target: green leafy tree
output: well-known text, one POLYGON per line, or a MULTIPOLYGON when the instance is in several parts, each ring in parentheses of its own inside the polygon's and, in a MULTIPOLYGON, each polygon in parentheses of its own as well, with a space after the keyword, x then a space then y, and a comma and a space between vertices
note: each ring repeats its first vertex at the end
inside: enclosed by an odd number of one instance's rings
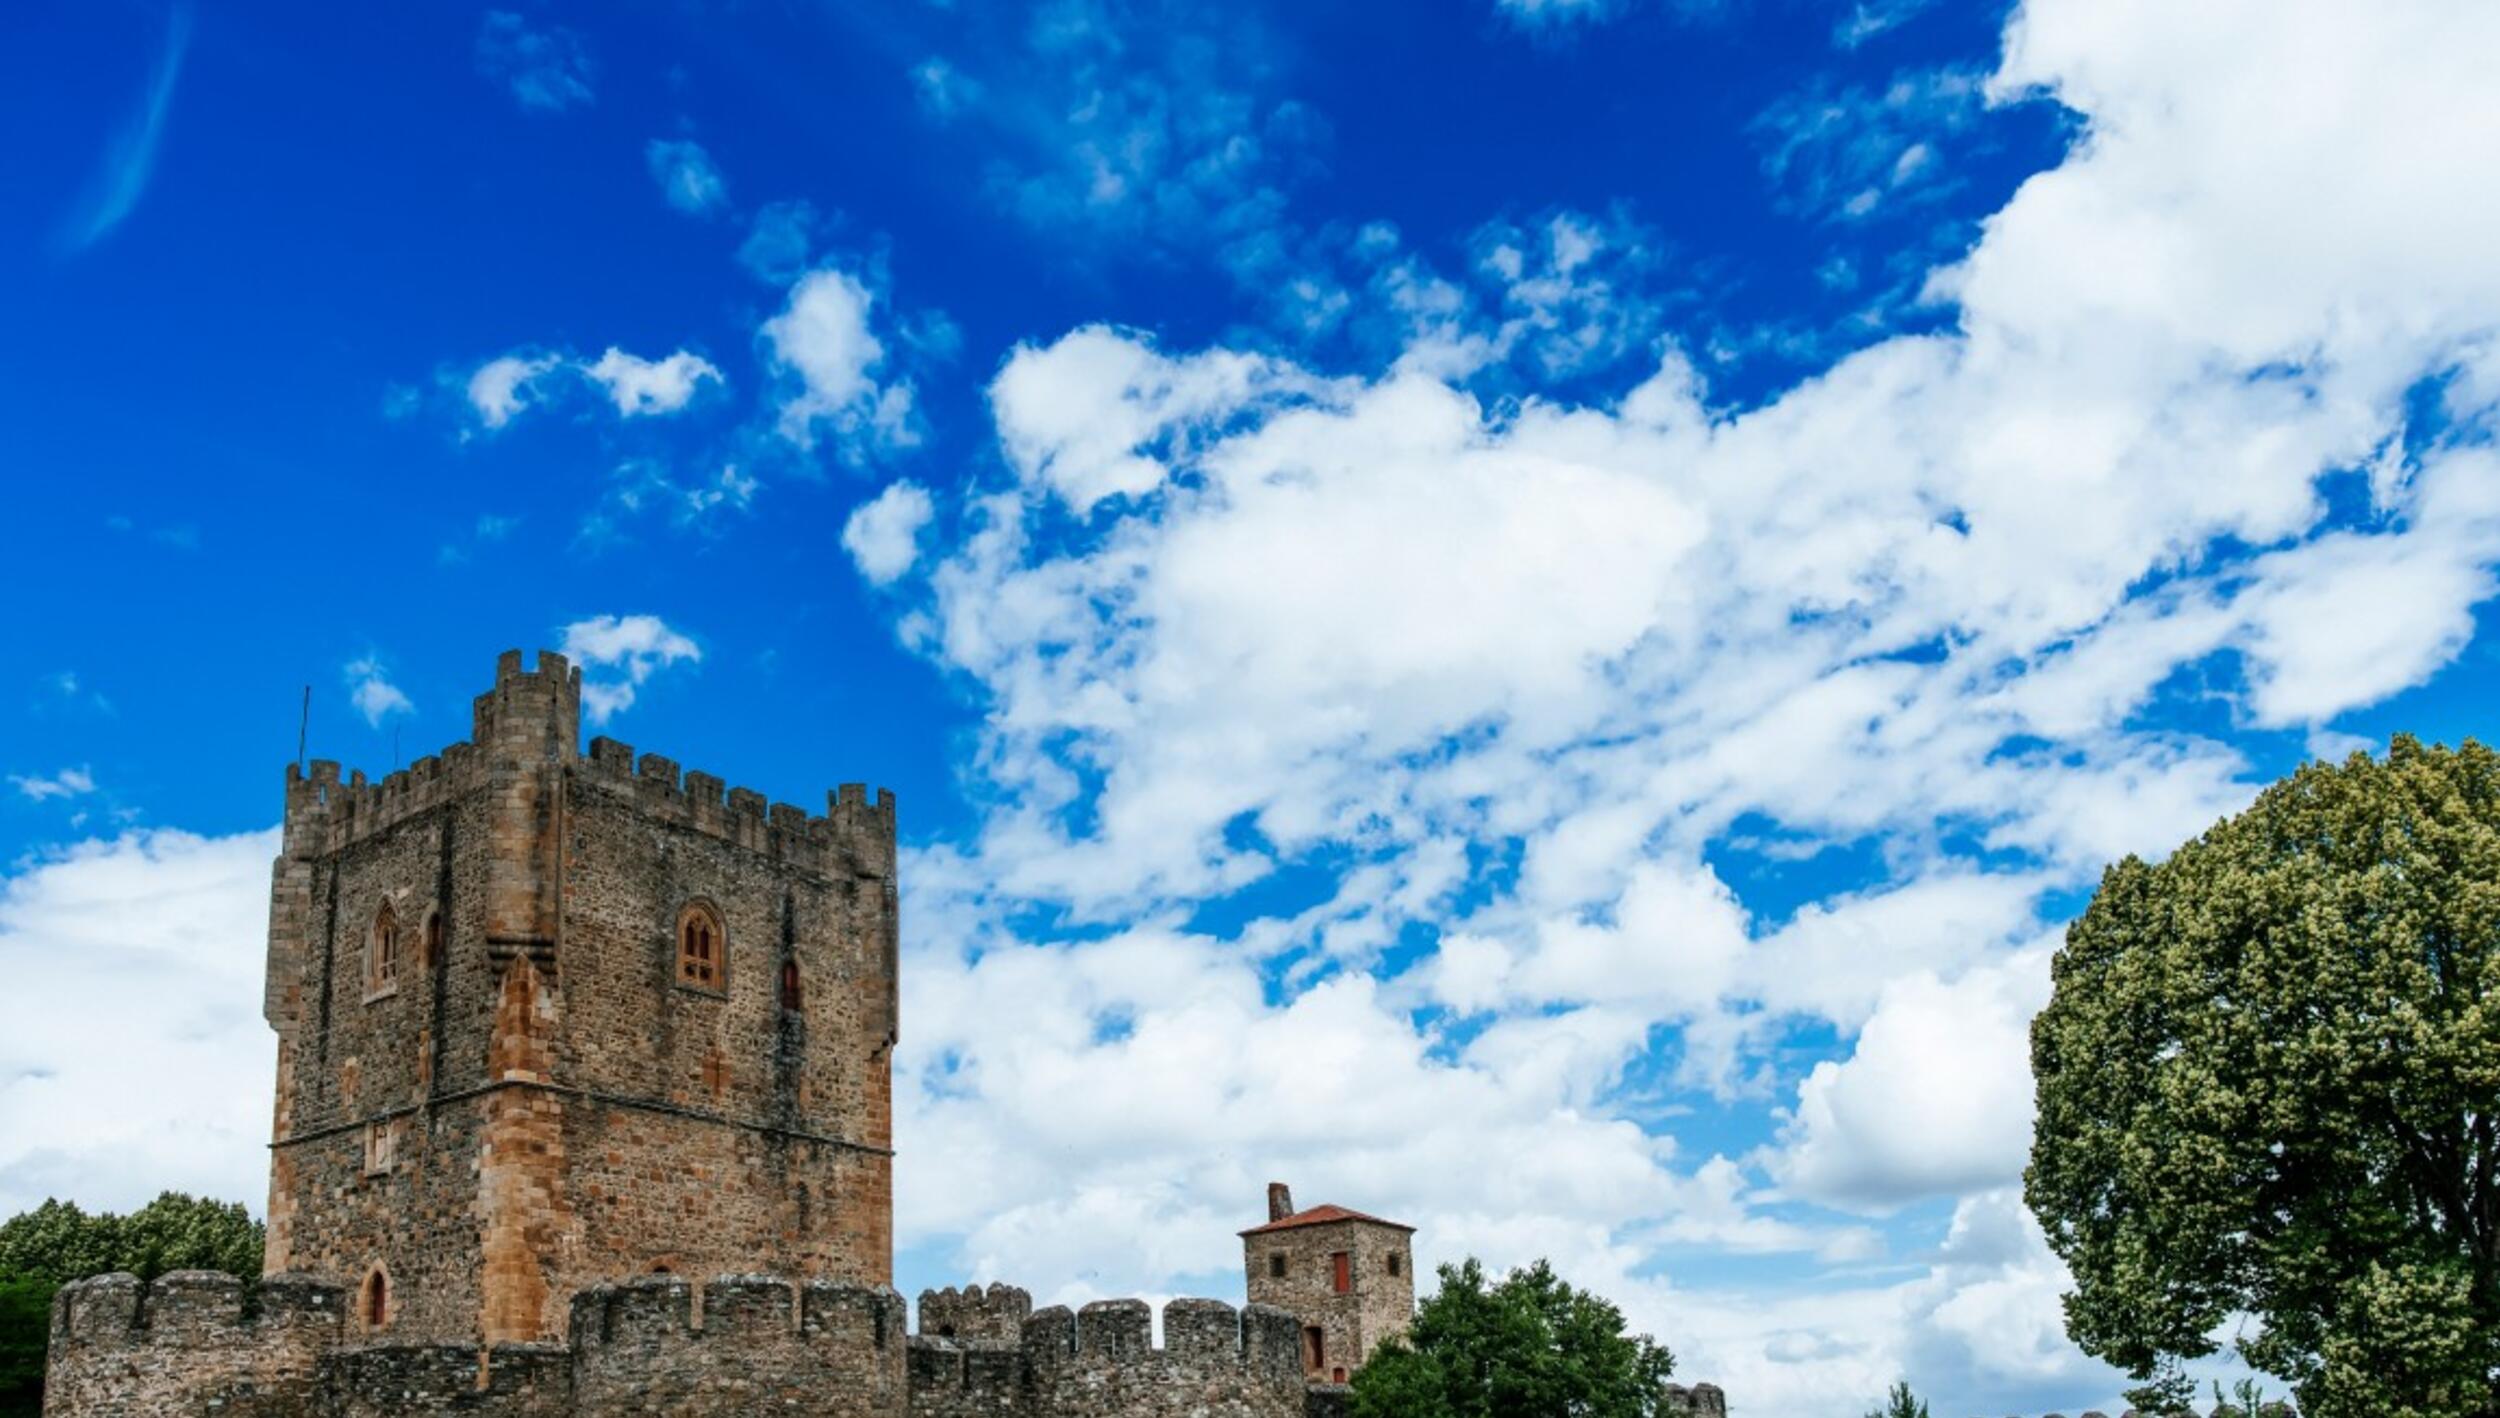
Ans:
POLYGON ((1564 1283, 1543 1260, 1490 1283, 1480 1263, 1472 1258, 1460 1266, 1441 1265, 1439 1293, 1421 1304, 1406 1335, 1383 1344, 1357 1373, 1351 1388, 1354 1418, 1651 1418, 1664 1412, 1664 1385, 1674 1366, 1670 1351, 1643 1335, 1626 1335, 1622 1313, 1613 1303, 1564 1283))
POLYGON ((1889 1392, 1886 1402, 1881 1406, 1868 1412, 1864 1418, 1931 1418, 1929 1407, 1926 1402, 1918 1398, 1906 1381, 1897 1381, 1889 1392))
POLYGON ((167 1192, 130 1215, 88 1214, 72 1203, 51 1200, 0 1225, 0 1416, 38 1411, 53 1293, 69 1280, 120 1270, 151 1279, 175 1269, 220 1270, 248 1278, 260 1274, 264 1248, 264 1228, 242 1206, 167 1192))
POLYGON ((2181 1365, 2215 1351, 2214 1333, 2245 1316, 2235 1348, 2252 1367, 2288 1382, 2313 1418, 2492 1418, 2500 1413, 2500 757, 2473 741, 2454 751, 2398 737, 2385 759, 2309 765, 2157 866, 2130 857, 2110 868, 2054 963, 2054 997, 2032 1028, 2038 1116, 2025 1196, 2077 1285, 2065 1303, 2069 1332, 2083 1348, 2135 1374, 2139 1407, 2175 1413, 2193 1396, 2181 1365))
POLYGON ((51 1302, 56 1285, 48 1280, 0 1278, 0 1415, 34 1414, 39 1412, 51 1302))

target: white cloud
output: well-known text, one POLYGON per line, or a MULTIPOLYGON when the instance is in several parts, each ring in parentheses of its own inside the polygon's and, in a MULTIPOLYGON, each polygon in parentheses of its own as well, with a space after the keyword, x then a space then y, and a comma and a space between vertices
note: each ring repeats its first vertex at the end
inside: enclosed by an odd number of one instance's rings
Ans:
POLYGON ((1811 1200, 1853 1211, 1887 1211, 1928 1196, 1954 1196, 2018 1181, 2031 1138, 2032 1104, 2028 1025, 2048 999, 2048 947, 2042 946, 1971 971, 1948 984, 1925 972, 1897 978, 1885 987, 1847 1060, 1819 1062, 1798 1089, 1797 1105, 1769 1167, 1785 1187, 1811 1200))
POLYGON ((21 862, 0 884, 0 964, 14 984, 0 995, 0 1214, 13 1214, 50 1197, 72 1198, 89 1207, 128 1209, 169 1187, 263 1207, 274 1042, 259 1014, 270 862, 279 846, 273 830, 213 839, 163 830, 85 842, 21 862))
POLYGON ((90 770, 83 766, 63 769, 51 775, 9 775, 9 782, 27 799, 39 802, 54 799, 66 799, 82 796, 95 791, 96 784, 90 770))
POLYGON ((690 140, 653 139, 646 147, 646 161, 651 174, 669 205, 689 214, 705 215, 723 208, 729 201, 725 181, 709 153, 700 144, 690 140))
POLYGON ((770 362, 797 387, 781 406, 779 426, 784 437, 803 448, 812 448, 821 428, 830 426, 846 456, 911 446, 918 441, 911 386, 907 381, 879 382, 887 350, 870 326, 875 294, 858 277, 834 267, 822 267, 805 274, 792 286, 786 308, 765 323, 760 333, 770 362))
POLYGON ((1317 383, 1261 357, 1218 350, 1178 360, 1162 357, 1141 339, 1098 326, 1078 330, 1043 348, 1018 347, 991 386, 990 397, 1001 441, 1012 463, 1026 480, 1047 486, 1081 514, 1108 496, 1140 496, 1159 488, 1169 470, 1145 449, 1158 445, 1186 446, 1210 421, 1256 403, 1268 394, 1312 387, 1317 383))
POLYGON ((630 417, 673 413, 683 409, 694 398, 700 383, 725 383, 721 370, 706 360, 682 349, 655 361, 642 359, 611 345, 598 360, 582 367, 585 375, 605 389, 621 416, 630 417))
MULTIPOLYGON (((2063 1281, 2012 1194, 2030 1116, 2023 1029, 2041 998, 2043 913, 2123 851, 2161 852, 2251 795, 2261 762, 2337 714, 2425 682, 2460 652, 2500 559, 2500 496, 2480 364, 2500 331, 2500 275, 2474 239, 2500 223, 2500 170, 2489 147, 2417 140, 2500 125, 2500 99, 2474 58, 2500 47, 2500 12, 2425 4, 2209 6, 2033 0, 2014 15, 1995 96, 2047 91, 2078 111, 2080 140, 1986 223, 1967 258, 1927 280, 1937 332, 1878 340, 1792 388, 1728 409, 1672 347, 1637 381, 1593 378, 1649 337, 1592 325, 1580 296, 1616 234, 1584 218, 1499 234, 1473 252, 1500 292, 1482 300, 1409 263, 1350 293, 1407 345, 1347 375, 1240 348, 1179 349, 1091 324, 1014 352, 989 391, 1007 475, 972 494, 902 611, 909 642, 982 690, 979 840, 913 861, 914 929, 969 951, 916 954, 913 999, 945 1023, 915 1041, 898 1121, 921 1176, 1016 1178, 1016 1188, 906 1201, 905 1233, 983 1271, 1049 1279, 1073 1270, 1078 1217, 1132 1215, 1140 1251, 1088 1282, 1112 1289, 1230 1265, 1200 1233, 1271 1169, 1424 1224, 1430 1246, 1520 1260, 1541 1249, 1652 1321, 1759 1412, 1852 1411, 1917 1364, 1976 1410, 2106 1403, 2117 1383, 2064 1342, 2055 1299, 2063 1281), (1956 1218, 1933 1262, 1825 1281, 1803 1299, 1666 1283, 1683 1247, 1863 1256, 1873 1215, 1945 1196, 1956 1218), (1694 1089, 1796 1100, 1776 1145, 1732 1159, 1678 1158, 1678 1104, 1694 1089), (2407 427, 2409 389, 2452 368, 2457 437, 2407 427), (1020 942, 1006 921, 1102 925, 1105 940, 1020 942), (2367 511, 2333 508, 2320 481, 2362 474, 2367 511), (1271 1068, 1319 1092, 1306 1104, 1272 1098, 1271 1068), (1036 1028, 994 1041, 975 1032, 1007 1011, 1036 1028), (2271 97, 2291 82, 2316 99, 2287 118, 2271 97)), ((1903 198, 1952 163, 1908 123, 1828 162, 1831 200, 1903 198)), ((1911 1210, 1874 1231, 1897 1253, 1930 1248, 1911 1210)), ((1632 262, 1603 278, 1627 305, 1653 288, 1632 262)), ((1984 122, 1957 78, 1953 123, 1984 122)))
POLYGON ((680 663, 699 663, 702 651, 696 642, 651 614, 599 615, 568 624, 562 629, 561 651, 584 668, 583 706, 593 724, 602 724, 633 705, 640 687, 659 671, 680 663))
POLYGON ((367 656, 347 663, 343 669, 351 701, 372 727, 378 727, 390 715, 414 713, 414 705, 405 693, 389 681, 384 667, 375 657, 367 656))
POLYGON ((557 353, 510 353, 485 362, 469 375, 465 387, 467 402, 484 428, 499 430, 525 410, 545 403, 575 378, 595 385, 623 418, 673 414, 687 408, 705 384, 726 384, 722 371, 703 357, 682 349, 652 361, 610 345, 595 362, 557 353))
POLYGON ((504 86, 524 111, 557 112, 593 101, 595 68, 579 35, 559 25, 534 30, 520 14, 489 10, 482 21, 475 47, 475 63, 481 75, 504 86))
POLYGON ((918 556, 918 536, 934 515, 933 501, 925 488, 908 480, 897 480, 873 499, 856 508, 846 521, 841 541, 867 579, 878 585, 889 584, 910 569, 918 556))
POLYGON ((534 390, 541 379, 564 362, 558 356, 508 354, 488 361, 473 372, 466 384, 466 398, 482 423, 489 429, 499 429, 535 401, 534 390))

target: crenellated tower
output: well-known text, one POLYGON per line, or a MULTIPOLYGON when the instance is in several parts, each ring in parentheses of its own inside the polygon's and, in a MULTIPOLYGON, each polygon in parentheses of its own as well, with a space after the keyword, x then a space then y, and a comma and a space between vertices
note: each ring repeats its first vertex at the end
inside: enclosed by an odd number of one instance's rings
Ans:
POLYGON ((765 1271, 874 1288, 890 1280, 890 1054, 897 1032, 894 799, 844 784, 815 815, 602 737, 578 753, 580 672, 543 651, 533 670, 511 651, 474 706, 472 738, 373 784, 326 761, 288 770, 284 843, 274 871, 266 1013, 280 1040, 266 1264, 349 1286, 351 1327, 397 1339, 489 1343, 559 1338, 576 1291, 637 1275, 765 1271))

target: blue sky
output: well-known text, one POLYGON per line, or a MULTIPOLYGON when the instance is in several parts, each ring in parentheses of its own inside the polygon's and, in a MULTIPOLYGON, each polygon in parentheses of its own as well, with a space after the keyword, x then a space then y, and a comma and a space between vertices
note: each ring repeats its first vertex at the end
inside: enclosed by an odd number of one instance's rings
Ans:
POLYGON ((2030 1106, 2022 1043, 2059 927, 2113 856, 2165 850, 2309 755, 2478 732, 2495 682, 2500 281, 2483 251, 2500 219, 2481 7, 1736 0, 1503 0, 1338 6, 1126 4, 175 6, 39 4, 0 63, 0 111, 23 140, 0 182, 15 622, 0 650, 0 952, 32 986, 0 1009, 0 1208, 59 1194, 119 1206, 173 1184, 259 1201, 269 1041, 256 1013, 268 832, 308 684, 310 751, 380 772, 459 737, 497 649, 559 645, 586 659, 602 730, 792 801, 862 777, 898 791, 908 846, 908 1026, 897 1078, 902 1285, 1004 1277, 1052 1298, 1236 1289, 1231 1237, 1267 1181, 1422 1224, 1425 1258, 1545 1256, 1614 1296, 1751 1414, 1856 1412, 1900 1375, 1954 1410, 2107 1407, 2120 1383, 2057 1333, 2059 1273, 2018 1204, 2030 1106))

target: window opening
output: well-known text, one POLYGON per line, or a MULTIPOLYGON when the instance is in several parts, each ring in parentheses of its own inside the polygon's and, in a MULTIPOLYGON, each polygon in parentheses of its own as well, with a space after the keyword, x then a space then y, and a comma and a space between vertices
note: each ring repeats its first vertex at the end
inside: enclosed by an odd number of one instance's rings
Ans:
POLYGON ((1351 1289, 1351 1275, 1350 1252, 1338 1252, 1331 1255, 1333 1287, 1336 1293, 1348 1293, 1351 1289))
POLYGON ((1314 1372, 1322 1370, 1325 1365, 1324 1330, 1318 1326, 1306 1326, 1304 1330, 1307 1369, 1314 1372))
POLYGON ((378 910, 369 945, 368 970, 368 991, 383 990, 396 984, 400 945, 394 912, 386 900, 378 910))
POLYGON ((681 915, 679 931, 679 982, 707 990, 719 990, 724 973, 725 933, 719 920, 706 905, 689 905, 681 915))
POLYGON ((797 963, 793 960, 783 962, 781 973, 781 1002, 784 1009, 791 1012, 801 1012, 803 1003, 801 978, 797 963))
POLYGON ((1287 1267, 1286 1256, 1281 1252, 1270 1254, 1269 1261, 1269 1273, 1272 1278, 1281 1278, 1285 1276, 1287 1267))

